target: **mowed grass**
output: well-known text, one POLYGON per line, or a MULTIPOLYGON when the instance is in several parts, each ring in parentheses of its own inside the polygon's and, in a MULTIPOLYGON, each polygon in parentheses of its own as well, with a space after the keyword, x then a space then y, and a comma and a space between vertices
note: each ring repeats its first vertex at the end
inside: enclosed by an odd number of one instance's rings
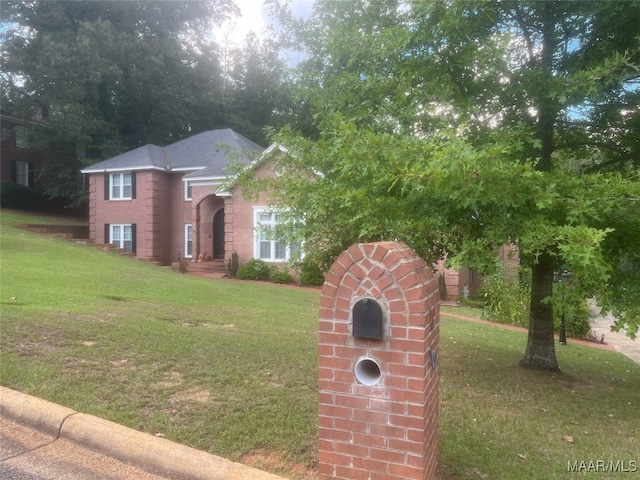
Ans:
MULTIPOLYGON (((318 291, 264 284, 195 278, 68 241, 15 229, 11 225, 26 220, 3 210, 1 237, 1 279, 0 382, 5 386, 237 461, 243 461, 291 478, 313 478, 317 457, 317 323, 318 291)), ((614 352, 574 345, 557 349, 563 374, 553 375, 522 370, 517 366, 526 345, 526 334, 449 317, 441 315, 439 469, 441 478, 537 479, 576 478, 568 469, 568 462, 608 461, 640 464, 640 366, 614 352)), ((633 478, 632 472, 591 473, 594 478, 633 478)), ((47 223, 46 219, 32 217, 31 223, 47 223)))

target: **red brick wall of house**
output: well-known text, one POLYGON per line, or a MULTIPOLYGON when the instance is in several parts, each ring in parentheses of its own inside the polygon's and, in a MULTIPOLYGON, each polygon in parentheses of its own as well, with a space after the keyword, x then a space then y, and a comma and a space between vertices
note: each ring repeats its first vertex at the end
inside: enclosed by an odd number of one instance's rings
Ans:
MULTIPOLYGON (((95 243, 105 243, 104 223, 135 223, 137 228, 137 258, 155 260, 167 265, 177 260, 178 251, 183 259, 196 260, 199 254, 214 255, 213 220, 217 212, 224 208, 225 220, 225 261, 229 260, 234 252, 238 254, 240 266, 254 257, 254 206, 268 207, 269 203, 263 195, 257 202, 243 198, 241 187, 232 188, 231 192, 223 192, 216 196, 216 185, 193 185, 191 200, 185 200, 183 176, 189 172, 179 172, 155 170, 136 171, 136 198, 131 200, 113 201, 104 201, 104 173, 88 174, 90 205, 89 217, 90 237, 95 243), (191 258, 186 256, 185 245, 185 227, 189 223, 193 229, 191 258)), ((254 175, 261 177, 272 175, 269 164, 264 163, 255 168, 254 175)))
MULTIPOLYGON (((444 261, 440 261, 436 266, 437 275, 444 275, 447 293, 447 299, 454 299, 463 296, 466 285, 470 294, 482 287, 482 278, 480 274, 465 267, 463 267, 459 270, 444 267, 444 261)), ((501 247, 498 253, 498 257, 502 265, 504 273, 508 281, 513 282, 518 281, 519 271, 519 255, 517 245, 509 244, 501 247)))
MULTIPOLYGON (((231 197, 215 196, 215 186, 194 186, 192 190, 192 200, 184 200, 183 172, 136 171, 136 199, 112 201, 104 200, 104 174, 89 174, 89 194, 91 207, 89 213, 90 238, 97 243, 105 243, 104 223, 135 223, 137 227, 137 258, 155 260, 168 264, 176 260, 177 251, 185 259, 185 224, 193 224, 193 252, 196 258, 199 253, 213 254, 212 222, 214 214, 221 208, 225 207, 225 258, 229 259, 234 251, 238 253, 241 265, 253 257, 254 213, 253 202, 244 199, 240 188, 234 189, 231 197), (199 226, 196 218, 200 219, 199 226)), ((268 171, 265 167, 258 167, 256 175, 266 175, 268 171)), ((267 202, 261 199, 261 205, 267 206, 267 202)))
POLYGON ((422 259, 406 245, 394 242, 355 245, 341 254, 327 274, 320 301, 319 320, 319 473, 321 479, 422 480, 435 478, 437 461, 438 383, 437 357, 439 338, 439 296, 436 276, 422 259), (374 298, 383 311, 382 339, 359 338, 353 335, 353 310, 355 303, 364 298, 374 298), (361 359, 376 361, 379 366, 379 377, 376 383, 360 382, 355 369, 361 359))
POLYGON ((440 261, 436 266, 436 275, 444 275, 446 290, 447 299, 453 299, 462 295, 462 289, 460 273, 459 271, 453 268, 444 268, 444 261, 440 261))
POLYGON ((502 245, 500 249, 499 256, 503 266, 505 275, 508 280, 512 282, 517 282, 519 278, 519 254, 517 246, 512 244, 502 245))
MULTIPOLYGON (((251 199, 248 200, 243 197, 241 187, 232 188, 232 198, 225 198, 225 237, 226 241, 225 258, 230 258, 234 251, 237 252, 240 266, 244 264, 249 260, 254 257, 254 206, 266 207, 270 206, 264 194, 256 202, 251 199)), ((272 174, 268 166, 264 164, 257 167, 254 173, 258 178, 263 178, 272 174)))
MULTIPOLYGON (((144 258, 152 259, 167 264, 171 261, 170 256, 169 248, 171 244, 171 235, 168 234, 171 230, 172 225, 170 212, 171 196, 165 193, 171 191, 171 182, 173 175, 163 172, 151 171, 149 176, 143 176, 143 181, 138 184, 138 191, 141 187, 145 189, 144 198, 146 203, 144 209, 146 213, 145 223, 143 227, 147 240, 151 246, 150 251, 147 251, 144 258)), ((139 250, 138 256, 141 256, 141 251, 139 250)), ((144 238, 139 236, 140 241, 144 238)), ((140 225, 137 230, 140 231, 140 225)))
POLYGON ((89 187, 90 207, 89 218, 90 238, 97 243, 107 243, 109 239, 105 238, 104 225, 121 223, 126 224, 136 224, 137 234, 136 242, 137 246, 136 258, 145 259, 168 263, 172 261, 171 246, 177 234, 172 222, 173 212, 171 207, 175 189, 183 183, 179 180, 181 176, 159 171, 136 171, 136 198, 129 200, 104 200, 104 193, 105 183, 103 174, 89 174, 89 187))
POLYGON ((182 259, 185 259, 185 224, 193 223, 192 204, 194 202, 184 199, 184 183, 182 179, 184 173, 180 172, 171 175, 169 187, 170 189, 170 198, 168 207, 170 214, 171 223, 170 227, 170 244, 168 247, 168 262, 173 262, 177 260, 177 253, 180 252, 182 259))
POLYGON ((250 201, 244 199, 239 191, 233 191, 233 197, 225 200, 225 232, 226 246, 225 257, 229 259, 234 251, 238 254, 239 264, 243 265, 254 256, 254 204, 250 201))
MULTIPOLYGON (((100 176, 96 174, 88 174, 87 184, 89 201, 89 213, 88 217, 89 223, 89 239, 96 243, 104 243, 104 239, 102 236, 98 239, 97 232, 96 216, 98 205, 97 201, 98 187, 97 183, 100 176)), ((103 189, 104 185, 99 188, 103 189)))
POLYGON ((437 273, 438 275, 443 274, 445 280, 447 299, 453 299, 464 296, 465 286, 470 294, 471 293, 478 289, 482 283, 481 278, 479 274, 463 266, 459 271, 453 268, 446 268, 443 266, 444 262, 439 262, 436 267, 437 273))

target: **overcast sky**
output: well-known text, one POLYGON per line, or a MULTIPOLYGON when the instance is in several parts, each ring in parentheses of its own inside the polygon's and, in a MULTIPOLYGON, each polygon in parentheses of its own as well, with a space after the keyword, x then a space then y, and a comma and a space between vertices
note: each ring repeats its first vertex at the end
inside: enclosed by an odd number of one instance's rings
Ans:
MULTIPOLYGON (((269 15, 269 7, 264 4, 266 0, 235 0, 241 11, 241 16, 233 20, 228 24, 221 28, 215 30, 215 35, 219 42, 223 42, 223 37, 227 35, 230 43, 234 44, 238 44, 242 42, 248 33, 252 31, 260 37, 266 36, 268 27, 273 21, 269 15)), ((289 5, 296 17, 308 17, 311 12, 314 0, 292 0, 289 5)))

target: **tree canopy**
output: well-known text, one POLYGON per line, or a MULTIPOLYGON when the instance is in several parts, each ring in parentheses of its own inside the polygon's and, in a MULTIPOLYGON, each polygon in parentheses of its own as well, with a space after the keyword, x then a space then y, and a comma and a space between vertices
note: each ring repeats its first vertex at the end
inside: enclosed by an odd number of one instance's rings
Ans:
POLYGON ((287 66, 278 56, 279 48, 273 41, 266 39, 261 41, 254 33, 250 33, 241 45, 230 49, 228 56, 232 59, 229 63, 226 74, 226 83, 228 90, 228 108, 233 123, 239 132, 260 144, 267 142, 265 127, 276 128, 282 127, 293 118, 295 108, 293 104, 287 66))
POLYGON ((288 153, 273 160, 279 176, 252 186, 267 191, 297 219, 297 233, 305 238, 307 252, 328 262, 354 241, 402 239, 432 262, 442 258, 487 274, 496 268, 497 248, 506 244, 517 244, 522 266, 532 271, 529 339, 522 366, 557 371, 553 333, 552 289, 555 271, 568 270, 582 296, 595 296, 605 309, 612 309, 631 336, 637 331, 640 315, 640 153, 638 149, 640 57, 640 3, 624 1, 501 1, 387 1, 319 2, 308 22, 293 21, 284 9, 279 12, 288 34, 306 48, 307 60, 298 68, 298 101, 309 106, 315 120, 313 134, 285 128, 275 139, 288 147, 288 153))
POLYGON ((47 194, 52 197, 65 197, 81 202, 84 198, 79 170, 82 166, 148 143, 164 145, 201 131, 218 128, 233 128, 257 142, 264 142, 263 128, 268 124, 277 124, 278 110, 289 96, 278 93, 285 87, 285 68, 273 53, 274 47, 255 38, 232 53, 235 58, 232 70, 223 72, 221 46, 215 43, 211 28, 239 12, 233 0, 163 1, 8 1, 1 3, 2 111, 29 120, 38 107, 50 129, 34 141, 34 146, 48 152, 48 160, 38 174, 47 194))

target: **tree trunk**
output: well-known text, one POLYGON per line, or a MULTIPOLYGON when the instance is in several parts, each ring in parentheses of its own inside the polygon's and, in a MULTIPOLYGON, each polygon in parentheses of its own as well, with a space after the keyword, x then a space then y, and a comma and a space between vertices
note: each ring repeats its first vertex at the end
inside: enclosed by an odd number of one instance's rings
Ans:
MULTIPOLYGON (((554 263, 550 253, 539 255, 538 262, 532 265, 532 281, 528 339, 525 355, 519 364, 526 368, 558 372, 559 369, 555 353, 553 313, 553 305, 551 299, 553 284, 554 263)), ((538 115, 537 135, 541 145, 536 170, 547 172, 552 170, 552 155, 554 148, 554 138, 555 124, 558 108, 551 92, 545 90, 538 92, 540 96, 537 101, 539 111, 538 115)), ((540 72, 548 85, 553 85, 553 54, 557 41, 555 37, 555 7, 552 2, 546 2, 542 4, 544 24, 542 31, 542 48, 540 62, 540 72)))
POLYGON ((532 267, 532 278, 531 299, 527 347, 524 358, 520 361, 520 365, 526 368, 540 370, 560 372, 555 353, 553 311, 553 306, 550 300, 553 287, 553 264, 550 255, 544 255, 539 258, 539 262, 532 267), (543 302, 546 297, 547 301, 543 302))

